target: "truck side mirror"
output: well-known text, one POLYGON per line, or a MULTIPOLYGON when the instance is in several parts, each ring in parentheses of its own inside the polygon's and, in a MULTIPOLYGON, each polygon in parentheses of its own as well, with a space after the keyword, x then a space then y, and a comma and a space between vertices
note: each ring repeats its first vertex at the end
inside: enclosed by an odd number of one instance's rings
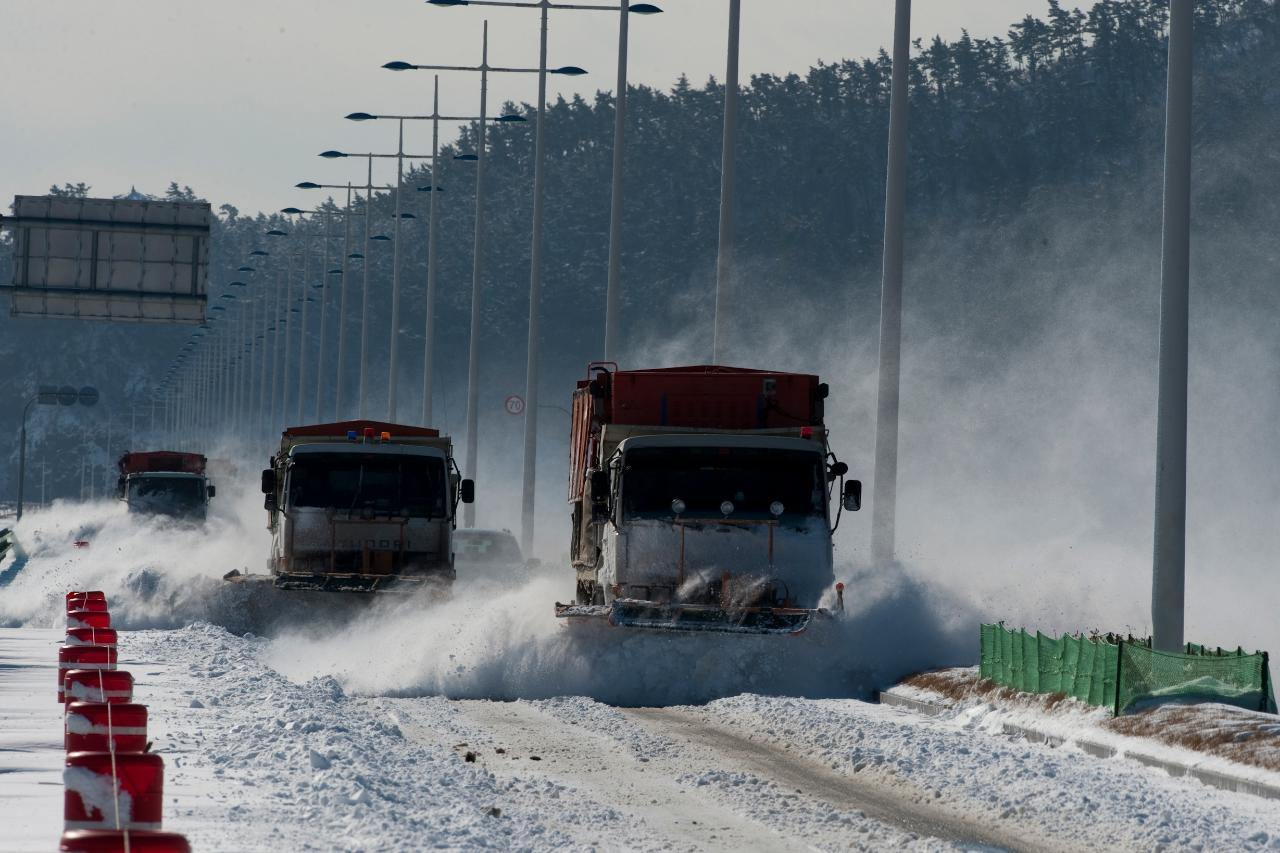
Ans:
POLYGON ((843 508, 848 511, 857 511, 861 508, 862 485, 861 480, 846 480, 844 483, 843 494, 843 508))
POLYGON ((460 499, 462 503, 469 504, 473 503, 475 499, 475 484, 473 479, 463 479, 460 484, 460 499))
POLYGON ((276 476, 274 468, 263 469, 261 476, 261 491, 265 494, 273 494, 276 490, 276 476))
POLYGON ((590 472, 591 508, 592 523, 602 523, 607 521, 609 513, 610 482, 608 472, 601 470, 590 472))
POLYGON ((207 488, 207 498, 213 498, 216 494, 216 489, 214 485, 208 485, 207 488))

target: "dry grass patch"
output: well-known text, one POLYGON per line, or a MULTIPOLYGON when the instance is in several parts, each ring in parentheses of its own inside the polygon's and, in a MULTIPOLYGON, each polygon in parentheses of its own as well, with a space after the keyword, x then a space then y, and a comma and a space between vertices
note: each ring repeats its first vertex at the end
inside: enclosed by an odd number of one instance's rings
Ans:
MULTIPOLYGON (((1112 718, 1094 720, 1101 729, 1125 736, 1147 739, 1162 744, 1184 748, 1244 765, 1280 772, 1280 717, 1221 704, 1202 703, 1198 704, 1168 704, 1112 718)), ((1007 710, 1037 710, 1050 716, 1098 710, 1062 694, 1028 694, 980 678, 973 668, 953 668, 920 673, 904 679, 901 683, 931 693, 958 706, 986 703, 1007 710)))
MULTIPOLYGON (((1069 698, 1065 693, 1043 694, 1022 693, 1013 688, 997 684, 991 680, 980 678, 974 669, 952 668, 919 673, 905 678, 901 683, 915 688, 932 692, 960 704, 978 701, 1005 707, 1016 705, 1022 708, 1035 707, 1051 712, 1059 708, 1069 698)), ((1070 707, 1075 703, 1068 703, 1063 709, 1070 707)))
POLYGON ((1280 772, 1280 717, 1220 704, 1176 705, 1171 704, 1108 720, 1104 724, 1105 729, 1129 736, 1144 737, 1243 764, 1280 772))

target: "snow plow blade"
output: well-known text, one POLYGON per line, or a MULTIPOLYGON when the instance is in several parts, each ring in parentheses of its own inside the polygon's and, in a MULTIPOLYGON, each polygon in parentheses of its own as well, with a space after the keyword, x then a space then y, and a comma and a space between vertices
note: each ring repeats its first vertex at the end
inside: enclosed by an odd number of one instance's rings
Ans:
POLYGON ((830 615, 823 609, 812 610, 797 608, 764 608, 726 609, 714 605, 664 604, 620 598, 609 605, 555 604, 555 616, 571 621, 607 621, 610 626, 634 629, 661 631, 792 635, 805 631, 814 617, 830 615))
POLYGON ((278 589, 292 591, 308 591, 369 593, 388 592, 400 594, 414 593, 442 580, 436 576, 424 575, 401 576, 391 575, 328 574, 287 573, 273 576, 245 575, 233 570, 223 578, 232 582, 264 581, 270 577, 273 586, 278 589))

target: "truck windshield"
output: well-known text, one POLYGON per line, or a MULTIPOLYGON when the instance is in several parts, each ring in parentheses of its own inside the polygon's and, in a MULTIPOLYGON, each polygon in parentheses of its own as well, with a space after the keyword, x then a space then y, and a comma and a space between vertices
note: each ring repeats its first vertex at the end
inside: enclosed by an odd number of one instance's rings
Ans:
POLYGON ((202 479, 181 477, 152 477, 142 476, 128 480, 127 504, 130 511, 175 516, 203 516, 205 511, 205 484, 202 479))
POLYGON ((447 477, 441 458, 415 455, 335 454, 306 454, 295 459, 289 473, 289 500, 292 507, 303 507, 372 512, 379 515, 422 518, 447 517, 447 477))
POLYGON ((665 447, 628 450, 623 460, 621 495, 624 516, 636 518, 673 517, 672 501, 684 502, 683 518, 722 518, 721 505, 727 501, 733 504, 732 518, 766 519, 772 517, 771 504, 781 503, 783 517, 825 515, 825 480, 821 456, 816 452, 738 447, 665 447))

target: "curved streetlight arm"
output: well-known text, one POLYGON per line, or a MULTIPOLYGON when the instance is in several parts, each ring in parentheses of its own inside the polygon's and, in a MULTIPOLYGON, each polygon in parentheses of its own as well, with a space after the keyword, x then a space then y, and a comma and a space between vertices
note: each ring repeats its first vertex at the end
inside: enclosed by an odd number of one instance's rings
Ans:
MULTIPOLYGON (((471 66, 463 66, 401 63, 388 63, 382 67, 392 70, 417 70, 486 72, 499 73, 538 73, 540 69, 533 68, 498 67, 485 65, 471 66)), ((556 70, 548 69, 548 73, 556 73, 556 70)))
MULTIPOLYGON (((479 121, 482 117, 476 116, 429 115, 400 115, 366 114, 368 117, 360 120, 414 120, 463 121, 479 121)), ((494 122, 510 122, 514 120, 511 114, 499 116, 485 116, 484 120, 494 122)), ((523 116, 519 117, 523 120, 523 116)))
MULTIPOLYGON (((547 2, 502 2, 502 0, 467 0, 459 2, 434 3, 428 0, 428 5, 445 6, 482 6, 539 9, 545 8, 554 10, 558 9, 600 11, 621 11, 622 7, 618 6, 609 6, 578 4, 567 4, 547 2)), ((651 4, 636 4, 646 8, 640 9, 633 8, 628 11, 637 14, 653 14, 662 12, 660 8, 651 4)))

